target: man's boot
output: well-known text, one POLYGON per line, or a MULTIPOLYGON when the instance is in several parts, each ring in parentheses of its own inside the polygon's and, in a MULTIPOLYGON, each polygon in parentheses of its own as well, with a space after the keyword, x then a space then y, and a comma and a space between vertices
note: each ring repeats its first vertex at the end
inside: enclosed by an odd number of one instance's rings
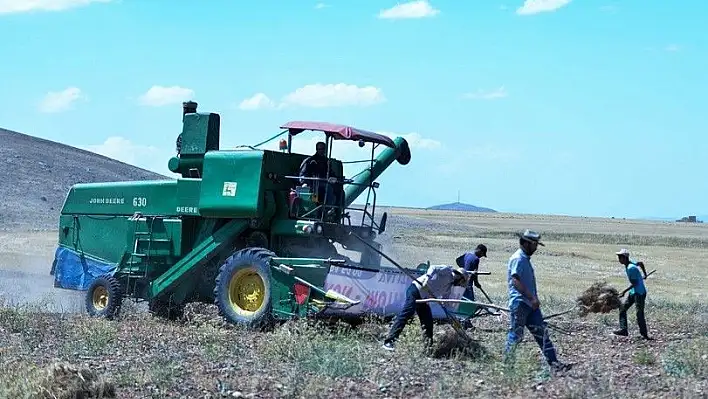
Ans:
POLYGON ((628 336, 628 331, 625 329, 620 329, 615 331, 614 330, 613 334, 619 336, 628 336))

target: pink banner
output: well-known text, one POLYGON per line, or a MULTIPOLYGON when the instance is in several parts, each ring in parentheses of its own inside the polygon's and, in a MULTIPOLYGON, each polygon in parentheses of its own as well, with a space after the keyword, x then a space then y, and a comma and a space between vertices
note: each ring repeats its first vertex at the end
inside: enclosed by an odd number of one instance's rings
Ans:
MULTIPOLYGON (((333 266, 325 282, 325 290, 333 290, 361 303, 343 311, 348 314, 360 314, 364 313, 382 315, 394 315, 400 311, 405 300, 405 293, 412 281, 407 275, 397 271, 385 270, 377 272, 365 271, 347 268, 335 267, 333 266)), ((439 304, 430 304, 435 318, 444 318, 445 316, 439 304)), ((460 287, 455 287, 452 292, 451 298, 459 298, 465 290, 460 287)), ((446 305, 449 310, 455 310, 455 305, 446 305)))

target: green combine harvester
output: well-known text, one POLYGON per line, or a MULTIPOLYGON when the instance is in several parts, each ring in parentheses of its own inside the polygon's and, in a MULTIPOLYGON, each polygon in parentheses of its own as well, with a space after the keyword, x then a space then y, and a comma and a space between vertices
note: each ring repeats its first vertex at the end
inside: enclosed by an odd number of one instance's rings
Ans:
MULTIPOLYGON (((179 318, 188 302, 215 303, 221 316, 229 322, 258 328, 295 317, 359 317, 370 313, 389 317, 400 310, 410 278, 406 273, 422 275, 429 265, 423 263, 405 273, 394 267, 381 265, 381 250, 374 238, 385 231, 387 213, 375 220, 377 177, 395 161, 404 166, 412 159, 407 141, 400 137, 393 139, 373 132, 321 122, 291 122, 283 125, 279 151, 243 146, 229 150, 220 150, 220 116, 215 113, 198 113, 196 102, 183 103, 183 127, 177 142, 177 155, 169 160, 169 169, 181 177, 165 180, 75 184, 68 193, 60 215, 58 244, 52 269, 55 287, 86 291, 86 309, 90 315, 112 318, 118 314, 123 300, 146 301, 152 314, 172 319, 179 318), (334 140, 354 140, 361 147, 371 144, 371 155, 364 170, 350 178, 343 177, 343 162, 329 157, 334 140), (321 158, 291 152, 293 138, 304 130, 324 133, 325 154, 321 158), (367 200, 363 208, 352 208, 353 201, 368 189, 367 200), (325 176, 300 173, 324 165, 325 176), (375 157, 375 148, 384 147, 375 157)), ((474 305, 462 304, 458 310, 469 316, 476 310, 474 305)), ((433 305, 434 317, 444 318, 443 310, 433 305)))

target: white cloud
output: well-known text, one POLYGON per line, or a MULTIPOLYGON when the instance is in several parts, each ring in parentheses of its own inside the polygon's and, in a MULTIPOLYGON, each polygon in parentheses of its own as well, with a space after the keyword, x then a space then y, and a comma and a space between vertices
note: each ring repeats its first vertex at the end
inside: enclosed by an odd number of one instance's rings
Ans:
MULTIPOLYGON (((427 149, 436 149, 441 148, 442 144, 436 140, 422 137, 419 133, 412 133, 401 136, 409 143, 410 148, 427 149)), ((394 135, 390 137, 395 137, 394 135)))
POLYGON ((433 17, 441 12, 437 9, 433 8, 428 1, 422 0, 417 1, 412 1, 394 6, 388 9, 381 10, 377 18, 386 19, 405 19, 418 18, 433 17))
POLYGON ((485 144, 462 150, 460 156, 461 154, 466 161, 470 159, 497 162, 513 162, 521 159, 522 153, 516 148, 504 147, 494 144, 485 144))
POLYGON ((464 97, 470 99, 478 99, 491 100, 495 99, 504 98, 508 96, 504 86, 498 88, 490 91, 478 90, 476 92, 472 92, 464 94, 464 97))
POLYGON ((140 104, 148 106, 161 106, 179 103, 185 101, 193 100, 194 95, 194 91, 191 89, 178 86, 171 86, 169 87, 154 85, 145 93, 139 98, 140 104))
POLYGON ((274 108, 276 105, 274 101, 269 98, 266 94, 262 93, 258 93, 248 98, 243 100, 238 106, 239 109, 244 110, 253 110, 270 108, 274 108))
POLYGON ((670 44, 662 47, 652 47, 654 46, 644 48, 645 51, 656 52, 678 52, 682 50, 683 48, 682 46, 675 44, 670 44))
POLYGON ((517 9, 516 13, 520 15, 530 15, 545 12, 551 12, 556 10, 569 4, 571 0, 525 0, 523 5, 517 9))
POLYGON ((375 105, 387 101, 381 89, 372 85, 359 87, 359 86, 345 83, 329 84, 316 83, 303 86, 283 96, 280 102, 276 102, 264 93, 260 92, 241 101, 237 107, 242 110, 273 109, 281 109, 295 106, 313 108, 356 106, 362 107, 375 105))
POLYGON ((365 86, 361 87, 354 85, 342 83, 334 84, 309 84, 297 89, 283 97, 281 106, 298 106, 316 108, 351 106, 368 106, 381 103, 386 100, 383 93, 382 89, 372 86, 365 86))
POLYGON ((522 160, 522 153, 516 148, 507 147, 488 143, 466 148, 453 149, 453 154, 445 154, 440 157, 441 163, 435 168, 441 173, 445 175, 455 175, 467 170, 470 164, 492 164, 496 167, 514 164, 522 160))
POLYGON ((72 106, 72 104, 80 99, 85 98, 80 89, 75 87, 71 87, 59 92, 48 92, 40 103, 39 108, 40 111, 46 113, 55 113, 69 110, 72 106))
POLYGON ((376 132, 378 133, 387 136, 393 139, 398 136, 403 137, 408 143, 410 148, 413 149, 434 150, 442 147, 442 143, 438 141, 433 139, 425 138, 420 134, 416 132, 405 134, 400 134, 391 132, 381 131, 376 132))
POLYGON ((92 3, 107 3, 113 0, 0 0, 0 14, 5 14, 26 12, 35 11, 61 11, 72 8, 86 6, 92 3))
POLYGON ((330 7, 330 6, 324 3, 320 3, 322 2, 315 4, 315 9, 321 9, 325 8, 330 7))
POLYGON ((169 157, 173 155, 168 149, 145 145, 137 144, 126 138, 119 136, 113 136, 107 138, 102 144, 81 146, 80 148, 135 166, 168 176, 172 174, 167 167, 169 157))

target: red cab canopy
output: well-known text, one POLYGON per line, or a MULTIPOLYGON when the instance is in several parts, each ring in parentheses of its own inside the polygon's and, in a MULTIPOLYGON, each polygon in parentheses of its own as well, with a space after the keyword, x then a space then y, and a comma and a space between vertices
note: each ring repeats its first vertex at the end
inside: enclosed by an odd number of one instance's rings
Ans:
POLYGON ((380 134, 344 125, 334 124, 325 122, 305 121, 291 121, 280 127, 282 129, 288 129, 289 134, 292 136, 299 134, 306 130, 321 131, 335 139, 342 140, 361 141, 382 144, 395 149, 395 144, 391 138, 380 134))

